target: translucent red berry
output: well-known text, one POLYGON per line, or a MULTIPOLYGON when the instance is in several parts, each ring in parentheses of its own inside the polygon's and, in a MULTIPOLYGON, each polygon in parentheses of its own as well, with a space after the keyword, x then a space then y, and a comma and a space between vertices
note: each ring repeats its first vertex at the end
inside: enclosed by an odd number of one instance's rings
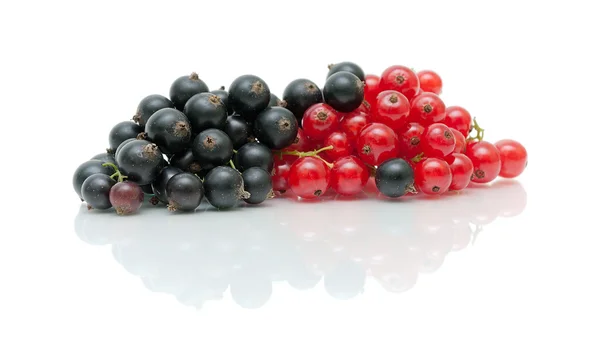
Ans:
POLYGON ((367 74, 365 77, 364 98, 372 107, 375 104, 376 98, 379 92, 379 87, 380 77, 376 75, 371 74, 367 74))
POLYGON ((453 128, 450 128, 450 130, 453 134, 455 139, 455 147, 453 152, 456 153, 465 153, 466 149, 466 139, 462 134, 462 133, 457 130, 453 128))
POLYGON ((396 131, 404 126, 407 122, 408 117, 410 113, 410 104, 408 100, 404 95, 397 91, 391 90, 386 90, 381 92, 377 95, 375 103, 370 115, 373 121, 385 124, 396 131))
POLYGON ((333 132, 337 131, 339 127, 340 113, 327 104, 323 103, 319 103, 313 105, 306 110, 302 119, 302 128, 306 136, 313 141, 322 141, 333 132))
POLYGON ((323 160, 311 156, 298 158, 291 166, 289 173, 288 181, 290 188, 294 194, 301 198, 308 199, 313 199, 318 197, 325 193, 329 186, 330 174, 330 170, 323 160))
POLYGON ((289 185, 288 181, 291 162, 287 159, 281 159, 278 155, 274 155, 274 163, 273 168, 271 172, 272 184, 274 191, 278 191, 282 193, 289 190, 289 185))
POLYGON ((473 163, 474 170, 471 181, 477 183, 489 183, 499 176, 501 168, 501 157, 497 148, 492 144, 486 141, 472 141, 467 143, 466 152, 466 156, 470 158, 473 163))
POLYGON ((406 66, 395 65, 389 67, 381 74, 379 85, 379 91, 390 90, 394 90, 403 94, 406 98, 410 100, 415 97, 420 88, 419 85, 419 79, 415 72, 406 66))
POLYGON ((463 189, 467 187, 471 180, 474 169, 472 161, 465 155, 461 153, 454 153, 446 159, 451 168, 452 176, 452 180, 450 185, 449 190, 458 191, 463 189))
POLYGON ((450 129, 445 125, 441 123, 435 123, 426 127, 421 139, 423 153, 428 157, 435 157, 442 158, 450 154, 454 151, 456 143, 454 135, 450 129))
POLYGON ((410 118, 411 121, 419 122, 425 126, 438 122, 442 122, 446 116, 446 108, 444 103, 438 95, 428 92, 424 92, 415 98, 411 103, 410 118))
POLYGON ((372 121, 367 113, 360 110, 356 110, 352 112, 344 115, 340 123, 341 131, 345 133, 350 142, 355 145, 356 141, 361 130, 372 121))
POLYGON ((450 106, 446 108, 446 116, 444 122, 447 126, 455 129, 459 131, 463 136, 467 137, 469 133, 471 128, 472 118, 469 112, 465 109, 459 106, 450 106))
POLYGON ((359 156, 365 163, 372 166, 376 166, 389 159, 398 157, 400 150, 400 144, 397 136, 391 128, 381 123, 372 123, 368 125, 361 131, 357 141, 356 149, 359 156))
POLYGON ((334 132, 328 136, 324 142, 324 145, 333 147, 332 149, 326 150, 322 152, 322 156, 327 160, 331 162, 335 161, 343 157, 350 156, 353 152, 353 147, 349 139, 345 133, 341 132, 334 132))
POLYGON ((520 175, 526 168, 528 160, 528 155, 524 146, 520 143, 514 140, 508 139, 503 139, 494 144, 500 153, 501 163, 501 168, 499 176, 505 178, 514 178, 520 175))
POLYGON ((435 158, 428 158, 423 160, 415 165, 415 185, 417 186, 417 190, 429 195, 437 195, 442 194, 448 191, 452 181, 452 175, 450 166, 446 161, 435 158))
POLYGON ((418 123, 407 123, 403 128, 398 131, 398 136, 400 144, 400 155, 406 159, 410 159, 416 156, 422 152, 422 136, 425 130, 423 126, 418 123))
POLYGON ((417 73, 419 80, 420 88, 425 92, 429 92, 434 93, 438 95, 442 92, 442 85, 443 85, 441 77, 435 72, 431 70, 422 70, 417 73))
POLYGON ((144 194, 140 186, 136 183, 128 181, 116 183, 109 192, 109 198, 110 202, 115 209, 118 215, 128 215, 137 212, 140 208, 144 199, 144 194))
POLYGON ((331 171, 331 178, 330 185, 333 190, 342 195, 346 195, 350 196, 355 195, 361 192, 365 186, 370 176, 370 170, 357 156, 349 156, 336 160, 331 171))

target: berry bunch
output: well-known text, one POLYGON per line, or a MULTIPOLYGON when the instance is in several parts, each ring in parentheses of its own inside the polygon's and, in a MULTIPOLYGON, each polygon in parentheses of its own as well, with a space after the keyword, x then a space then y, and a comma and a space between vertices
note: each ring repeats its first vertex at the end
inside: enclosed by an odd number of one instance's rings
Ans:
POLYGON ((73 177, 74 190, 90 209, 114 209, 119 215, 130 214, 139 210, 147 193, 153 205, 164 204, 171 211, 194 211, 204 198, 217 209, 224 210, 236 207, 241 200, 249 204, 259 204, 288 190, 302 199, 313 199, 331 190, 341 195, 352 196, 362 191, 370 177, 375 177, 376 186, 383 196, 394 197, 419 193, 439 195, 451 190, 462 190, 472 182, 487 183, 498 177, 512 178, 521 174, 527 163, 527 153, 522 145, 512 140, 503 140, 494 144, 483 140, 484 131, 463 107, 446 107, 439 95, 442 89, 442 79, 433 71, 416 72, 404 66, 390 66, 379 76, 367 74, 353 62, 343 62, 330 66, 323 88, 309 79, 296 79, 285 87, 281 100, 273 94, 265 81, 254 75, 244 75, 235 79, 226 91, 224 87, 213 91, 194 73, 177 78, 171 85, 168 98, 157 93, 142 99, 132 120, 118 123, 109 132, 109 149, 78 166, 73 177))

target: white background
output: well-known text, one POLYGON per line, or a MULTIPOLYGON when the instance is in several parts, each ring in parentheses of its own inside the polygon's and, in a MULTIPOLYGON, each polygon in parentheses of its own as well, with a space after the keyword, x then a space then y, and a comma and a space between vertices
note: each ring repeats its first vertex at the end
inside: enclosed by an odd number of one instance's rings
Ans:
MULTIPOLYGON (((558 338, 597 339, 598 275, 598 179, 599 67, 597 12, 588 1, 478 1, 346 2, 314 1, 285 2, 245 1, 107 1, 56 1, 3 2, 0 6, 0 69, 2 133, 0 252, 0 339, 13 339, 61 337, 83 339, 227 339, 231 338, 298 339, 390 338, 435 339, 453 337, 469 339, 543 338, 555 334, 558 338), (518 138, 529 150, 530 162, 515 191, 473 193, 460 201, 411 202, 399 208, 374 200, 306 206, 285 201, 269 202, 274 207, 224 214, 198 213, 192 216, 168 216, 160 210, 121 220, 86 214, 72 189, 71 176, 76 166, 107 147, 107 133, 115 123, 131 118, 140 99, 150 93, 166 94, 174 78, 195 71, 213 90, 248 72, 261 76, 278 96, 289 81, 302 76, 323 84, 329 63, 352 60, 369 73, 378 73, 392 64, 434 69, 444 78, 443 98, 448 105, 466 106, 485 128, 488 140, 518 138), (326 294, 322 282, 311 291, 298 291, 283 283, 275 285, 270 299, 261 309, 241 309, 226 291, 222 300, 210 302, 198 310, 178 302, 172 294, 152 293, 135 273, 127 272, 111 253, 111 245, 89 245, 74 226, 82 221, 98 229, 99 220, 115 230, 165 221, 165 226, 216 228, 232 223, 283 225, 295 219, 297 227, 331 226, 344 230, 344 222, 368 231, 373 225, 409 220, 406 214, 440 215, 450 221, 454 213, 493 209, 495 204, 509 204, 524 197, 519 187, 526 191, 526 209, 516 217, 496 219, 485 227, 474 246, 449 255, 437 272, 420 275, 416 286, 402 294, 390 294, 370 278, 361 296, 343 302, 326 294)), ((138 259, 137 266, 152 268, 156 261, 167 261, 172 254, 165 250, 159 258, 138 259)), ((161 239, 152 239, 160 249, 161 239)))

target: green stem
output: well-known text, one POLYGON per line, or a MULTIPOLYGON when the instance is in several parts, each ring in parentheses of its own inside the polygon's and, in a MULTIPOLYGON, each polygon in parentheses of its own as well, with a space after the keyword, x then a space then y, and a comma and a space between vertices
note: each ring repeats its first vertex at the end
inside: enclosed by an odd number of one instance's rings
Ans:
POLYGON ((237 154, 237 150, 233 149, 233 153, 236 154, 237 154))
POLYGON ((305 152, 297 151, 298 150, 290 151, 278 151, 277 153, 281 156, 285 155, 289 155, 301 157, 317 156, 320 153, 324 151, 333 149, 333 146, 330 145, 317 150, 305 152))
POLYGON ((423 152, 420 153, 411 159, 411 160, 413 163, 417 163, 421 161, 425 158, 426 158, 423 152))
POLYGON ((123 175, 122 174, 116 165, 112 163, 104 163, 101 165, 108 167, 112 167, 115 172, 110 176, 113 179, 117 178, 117 182, 122 182, 128 177, 123 175))
POLYGON ((232 160, 230 160, 229 163, 232 168, 237 170, 232 160))
POLYGON ((333 164, 326 161, 324 159, 317 155, 312 156, 316 158, 317 158, 324 162, 329 168, 333 168, 333 164))
POLYGON ((485 129, 481 128, 476 119, 477 118, 473 118, 473 123, 471 131, 475 130, 477 135, 467 138, 468 141, 474 141, 472 140, 482 141, 484 138, 484 133, 485 129))

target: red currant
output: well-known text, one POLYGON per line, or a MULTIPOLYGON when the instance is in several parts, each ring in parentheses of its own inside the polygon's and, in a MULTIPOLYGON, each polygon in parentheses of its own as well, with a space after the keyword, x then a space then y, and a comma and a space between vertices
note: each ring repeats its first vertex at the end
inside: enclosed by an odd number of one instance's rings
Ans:
POLYGON ((452 173, 449 164, 443 160, 435 158, 429 158, 417 163, 415 167, 415 183, 419 191, 429 195, 439 195, 448 191, 452 181, 452 173))
POLYGON ((442 158, 450 154, 454 151, 456 144, 455 137, 451 130, 445 125, 441 123, 434 123, 426 128, 421 138, 422 144, 422 149, 425 155, 425 156, 442 158))
POLYGON ((422 146, 421 139, 425 129, 423 126, 418 123, 408 123, 403 128, 398 131, 398 135, 400 144, 400 155, 406 158, 406 159, 410 159, 416 156, 422 152, 422 146))
POLYGON ((455 147, 453 152, 456 153, 465 153, 466 149, 466 139, 462 134, 462 133, 457 130, 453 128, 450 128, 450 130, 453 134, 455 139, 455 147))
POLYGON ((410 111, 410 104, 407 98, 398 91, 390 90, 386 90, 378 93, 371 115, 373 121, 385 124, 394 130, 398 130, 406 124, 410 111))
POLYGON ((446 116, 444 122, 447 126, 455 129, 459 131, 463 136, 468 137, 471 127, 471 116, 469 112, 465 109, 459 106, 451 106, 446 108, 446 116))
POLYGON ((418 77, 414 71, 407 67, 398 65, 388 67, 382 74, 379 83, 379 91, 392 90, 400 92, 409 100, 416 96, 419 89, 419 81, 418 77))
POLYGON ((365 100, 363 100, 363 102, 359 107, 359 108, 354 111, 360 111, 368 114, 369 113, 371 112, 371 104, 365 100))
POLYGON ((471 141, 467 143, 465 155, 470 158, 473 163, 474 168, 474 172, 470 181, 477 183, 488 183, 494 180, 499 175, 501 168, 501 157, 497 148, 492 144, 486 141, 471 141))
POLYGON ((470 182, 474 171, 474 167, 472 162, 466 155, 459 153, 455 153, 450 156, 447 159, 451 169, 452 175, 452 180, 450 185, 449 190, 458 191, 463 189, 467 187, 470 182))
POLYGON ((422 70, 417 73, 419 80, 420 88, 425 92, 429 92, 434 93, 438 95, 442 92, 442 80, 440 76, 435 72, 431 70, 422 70))
POLYGON ((345 133, 350 142, 355 145, 356 141, 361 130, 372 121, 369 115, 365 112, 356 110, 352 112, 344 115, 341 121, 341 131, 345 133))
POLYGON ((360 133, 357 142, 357 149, 360 159, 369 165, 376 166, 389 159, 398 157, 400 149, 400 144, 397 136, 391 128, 381 123, 371 123, 364 128, 360 133))
POLYGON ((367 74, 365 77, 364 98, 370 105, 375 105, 376 98, 379 92, 379 87, 380 77, 376 75, 371 74, 367 74))
POLYGON ((365 186, 370 176, 370 170, 357 156, 349 156, 336 160, 331 171, 331 187, 338 193, 342 195, 355 195, 361 192, 365 186))
POLYGON ((274 191, 278 191, 282 193, 288 190, 289 186, 288 182, 290 167, 291 163, 286 159, 281 159, 278 155, 274 155, 274 163, 273 168, 271 172, 272 184, 274 191))
POLYGON ((322 141, 333 132, 337 131, 339 126, 340 114, 330 106, 324 103, 318 103, 309 107, 305 112, 302 119, 302 128, 306 136, 313 141, 322 141))
POLYGON ((524 146, 515 140, 505 139, 497 142, 495 145, 500 154, 501 160, 501 168, 499 176, 505 178, 514 178, 520 175, 526 168, 528 160, 528 155, 524 146))
POLYGON ((313 199, 323 195, 328 188, 330 177, 330 170, 323 160, 311 156, 299 158, 290 166, 288 182, 293 193, 299 197, 306 199, 313 199))
POLYGON ((438 95, 428 92, 424 92, 416 97, 415 97, 411 104, 410 117, 411 121, 419 122, 426 126, 437 122, 441 122, 445 119, 446 113, 445 114, 446 108, 444 103, 438 95))
POLYGON ((292 144, 288 147, 282 150, 283 151, 299 151, 304 152, 313 150, 314 146, 311 140, 309 140, 303 130, 303 129, 299 128, 295 139, 292 144))
POLYGON ((324 144, 327 146, 333 146, 333 149, 323 151, 323 155, 328 161, 332 162, 343 157, 349 156, 352 154, 353 150, 351 143, 346 134, 342 132, 334 132, 326 138, 324 144))

